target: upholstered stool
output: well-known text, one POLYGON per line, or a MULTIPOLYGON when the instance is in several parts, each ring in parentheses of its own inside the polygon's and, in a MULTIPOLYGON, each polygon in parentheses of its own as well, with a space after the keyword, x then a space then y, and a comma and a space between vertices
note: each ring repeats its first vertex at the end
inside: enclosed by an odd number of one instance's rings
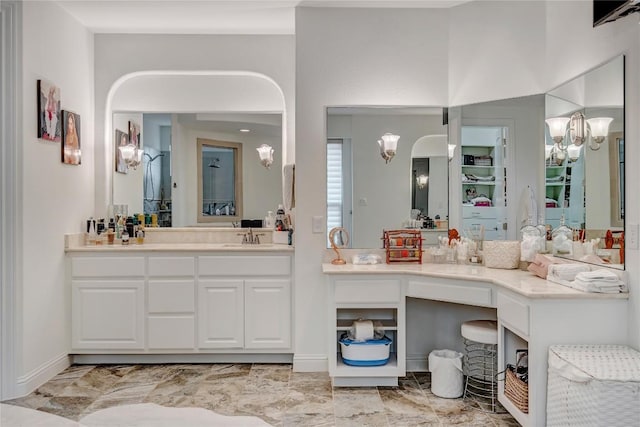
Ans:
POLYGON ((461 327, 461 334, 463 338, 465 348, 463 362, 464 373, 466 377, 463 397, 468 398, 478 403, 483 410, 497 412, 498 405, 497 400, 497 345, 498 339, 497 322, 492 320, 475 320, 464 322, 461 327))

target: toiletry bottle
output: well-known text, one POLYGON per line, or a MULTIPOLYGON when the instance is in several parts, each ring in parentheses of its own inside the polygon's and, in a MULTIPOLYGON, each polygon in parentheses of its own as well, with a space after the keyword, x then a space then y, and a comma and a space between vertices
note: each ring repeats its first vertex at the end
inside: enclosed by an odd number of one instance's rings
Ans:
POLYGON ((122 232, 122 236, 121 237, 122 241, 122 245, 128 245, 129 243, 129 234, 126 228, 124 228, 122 232))
POLYGON ((275 228, 277 231, 281 231, 285 230, 284 219, 285 212, 282 204, 279 204, 276 213, 275 224, 275 228))
POLYGON ((275 218, 273 212, 274 211, 268 211, 268 213, 266 217, 265 218, 265 223, 264 227, 268 229, 274 229, 275 225, 275 218))
POLYGON ((95 225, 95 220, 92 218, 90 218, 89 223, 89 229, 87 239, 87 245, 95 245, 96 243, 97 235, 95 225))
POLYGON ((139 227, 136 233, 136 238, 137 244, 141 245, 142 244, 144 243, 144 232, 142 228, 140 227, 139 227))

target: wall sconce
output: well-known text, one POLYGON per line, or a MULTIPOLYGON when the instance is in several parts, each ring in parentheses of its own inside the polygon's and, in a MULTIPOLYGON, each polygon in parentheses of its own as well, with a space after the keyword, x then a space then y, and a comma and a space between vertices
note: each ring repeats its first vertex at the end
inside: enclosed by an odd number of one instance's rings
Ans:
POLYGON ((274 150, 271 146, 266 144, 263 144, 257 148, 261 164, 266 168, 270 170, 270 167, 273 162, 273 158, 274 150))
POLYGON ((385 133, 378 142, 380 149, 380 153, 382 157, 385 161, 385 163, 389 163, 396 153, 397 149, 397 144, 400 136, 389 133, 385 133))
POLYGON ((565 158, 568 150, 570 158, 574 161, 578 159, 580 152, 580 147, 585 141, 590 140, 589 146, 593 151, 598 150, 608 134, 608 128, 614 118, 603 117, 588 119, 580 112, 576 112, 569 118, 560 117, 554 118, 550 118, 545 120, 549 128, 549 132, 554 141, 554 145, 551 154, 555 153, 557 163, 560 165, 565 158), (563 143, 567 130, 567 124, 569 124, 569 138, 572 144, 565 148, 563 143))
POLYGON ((144 151, 138 148, 135 144, 130 143, 126 145, 118 148, 124 160, 128 167, 131 167, 135 170, 142 162, 144 151))
POLYGON ((456 145, 457 144, 448 144, 448 160, 451 161, 454 156, 456 145))
POLYGON ((416 176, 417 186, 419 189, 423 189, 427 184, 428 180, 428 176, 423 174, 416 176))

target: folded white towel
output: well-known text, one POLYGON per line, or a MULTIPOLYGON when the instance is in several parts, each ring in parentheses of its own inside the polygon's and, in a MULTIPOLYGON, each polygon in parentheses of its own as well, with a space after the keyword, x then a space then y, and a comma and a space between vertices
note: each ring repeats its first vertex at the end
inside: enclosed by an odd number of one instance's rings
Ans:
POLYGON ((586 272, 590 271, 590 267, 588 265, 574 264, 569 264, 553 264, 549 266, 548 273, 548 280, 551 277, 556 279, 563 280, 571 281, 575 279, 578 273, 586 272))
POLYGON ((576 275, 576 279, 579 279, 583 281, 591 281, 600 282, 607 281, 616 282, 620 281, 619 277, 615 273, 605 269, 600 269, 592 271, 581 272, 576 275))
POLYGON ((609 293, 619 293, 627 291, 626 285, 621 281, 611 282, 612 281, 604 282, 584 281, 577 279, 571 282, 571 286, 575 288, 586 292, 609 293))

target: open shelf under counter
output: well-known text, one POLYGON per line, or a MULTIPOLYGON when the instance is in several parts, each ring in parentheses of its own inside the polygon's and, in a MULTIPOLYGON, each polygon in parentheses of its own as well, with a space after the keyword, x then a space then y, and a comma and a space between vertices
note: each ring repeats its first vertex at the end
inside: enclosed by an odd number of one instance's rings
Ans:
POLYGON ((397 386, 398 382, 399 370, 397 354, 392 352, 387 363, 381 366, 351 366, 344 363, 340 353, 336 354, 337 361, 335 369, 332 375, 333 385, 343 387, 368 386, 397 386))

